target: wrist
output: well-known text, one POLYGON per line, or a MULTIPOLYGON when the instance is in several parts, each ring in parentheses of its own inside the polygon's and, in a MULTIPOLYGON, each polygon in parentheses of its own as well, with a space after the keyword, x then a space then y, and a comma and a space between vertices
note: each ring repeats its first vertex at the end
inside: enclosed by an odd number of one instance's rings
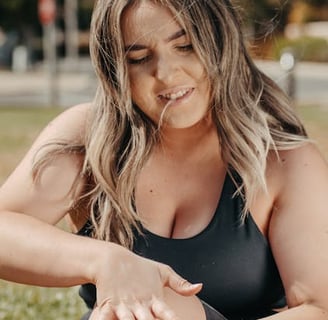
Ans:
POLYGON ((129 250, 125 248, 120 245, 110 242, 98 240, 93 240, 94 244, 94 247, 88 259, 90 259, 88 263, 87 273, 87 282, 92 283, 96 285, 100 280, 98 279, 103 279, 107 273, 112 272, 114 263, 116 265, 118 261, 122 261, 125 256, 133 254, 129 250))

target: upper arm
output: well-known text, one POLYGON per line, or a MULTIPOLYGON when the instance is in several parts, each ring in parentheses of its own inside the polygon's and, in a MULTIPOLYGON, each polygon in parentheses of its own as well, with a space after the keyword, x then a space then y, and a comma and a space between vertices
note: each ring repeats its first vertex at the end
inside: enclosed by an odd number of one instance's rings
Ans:
POLYGON ((45 167, 37 184, 33 179, 32 172, 34 157, 43 145, 57 141, 70 141, 84 144, 85 123, 90 107, 86 104, 73 107, 63 112, 51 122, 48 125, 41 133, 23 159, 0 189, 0 210, 17 212, 31 215, 48 223, 55 224, 65 215, 73 200, 70 191, 74 182, 78 176, 83 159, 76 155, 68 155, 58 156, 45 167))
POLYGON ((269 239, 285 288, 288 303, 290 307, 305 303, 313 303, 328 310, 328 230, 328 208, 327 204, 328 190, 328 168, 326 162, 315 147, 309 144, 294 150, 282 153, 282 162, 280 166, 281 187, 270 222, 269 239))

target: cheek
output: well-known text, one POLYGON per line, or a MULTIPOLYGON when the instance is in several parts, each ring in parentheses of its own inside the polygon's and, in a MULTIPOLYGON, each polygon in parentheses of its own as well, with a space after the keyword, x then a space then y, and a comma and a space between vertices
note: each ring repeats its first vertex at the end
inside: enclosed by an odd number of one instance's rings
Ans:
POLYGON ((142 71, 132 70, 134 71, 130 71, 128 75, 129 75, 129 79, 131 88, 131 90, 135 92, 139 91, 143 88, 145 88, 147 80, 145 75, 142 71))
MULTIPOLYGON (((210 83, 208 75, 203 65, 198 62, 194 64, 192 69, 190 71, 189 76, 193 78, 196 83, 198 88, 202 94, 207 96, 208 94, 209 96, 210 88, 210 83)), ((205 96, 203 97, 206 98, 205 96)))
POLYGON ((199 86, 200 91, 204 94, 209 95, 211 89, 210 81, 208 75, 206 71, 202 65, 197 65, 199 66, 195 66, 193 76, 194 80, 195 79, 199 86))
POLYGON ((142 90, 141 79, 138 79, 138 76, 134 74, 130 74, 129 77, 130 81, 131 91, 132 100, 136 103, 138 104, 139 101, 142 96, 141 91, 142 93, 142 90))
POLYGON ((198 63, 196 67, 197 71, 197 73, 199 81, 202 85, 202 87, 208 91, 210 91, 211 83, 209 75, 207 71, 203 65, 199 63, 198 63))
POLYGON ((151 105, 153 104, 151 98, 148 93, 149 91, 143 82, 133 79, 137 81, 132 81, 132 78, 130 82, 131 84, 131 96, 133 103, 137 105, 141 111, 142 110, 145 114, 149 115, 150 112, 151 114, 151 105))
POLYGON ((129 72, 129 78, 131 89, 131 93, 132 99, 137 105, 142 106, 142 104, 144 104, 148 105, 149 103, 153 103, 152 99, 153 99, 151 94, 153 86, 153 81, 146 72, 140 70, 138 71, 133 71, 129 72))
POLYGON ((203 85, 208 84, 208 79, 207 74, 204 67, 202 65, 198 64, 194 69, 195 69, 194 74, 195 72, 195 76, 198 80, 198 82, 205 84, 203 85))

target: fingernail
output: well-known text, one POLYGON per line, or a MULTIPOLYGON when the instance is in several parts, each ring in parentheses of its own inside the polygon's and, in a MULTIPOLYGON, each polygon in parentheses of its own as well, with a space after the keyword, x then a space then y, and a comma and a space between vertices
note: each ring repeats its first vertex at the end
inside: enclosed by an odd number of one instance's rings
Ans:
POLYGON ((190 284, 191 289, 192 288, 194 288, 204 285, 201 283, 197 283, 195 284, 190 284))

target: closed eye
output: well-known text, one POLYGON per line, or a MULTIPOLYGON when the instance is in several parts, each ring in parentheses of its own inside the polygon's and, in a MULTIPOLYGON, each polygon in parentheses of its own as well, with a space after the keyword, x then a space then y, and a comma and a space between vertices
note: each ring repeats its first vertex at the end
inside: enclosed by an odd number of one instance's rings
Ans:
POLYGON ((192 44, 187 44, 189 45, 179 46, 175 47, 180 51, 186 52, 187 51, 193 51, 193 47, 192 44))
POLYGON ((147 55, 149 56, 146 56, 142 58, 136 59, 128 58, 127 61, 128 63, 133 65, 134 64, 142 64, 148 62, 151 58, 151 56, 147 55))
POLYGON ((191 45, 193 44, 189 44, 187 45, 182 46, 178 46, 175 48, 179 51, 184 52, 189 52, 194 50, 193 46, 191 45))

